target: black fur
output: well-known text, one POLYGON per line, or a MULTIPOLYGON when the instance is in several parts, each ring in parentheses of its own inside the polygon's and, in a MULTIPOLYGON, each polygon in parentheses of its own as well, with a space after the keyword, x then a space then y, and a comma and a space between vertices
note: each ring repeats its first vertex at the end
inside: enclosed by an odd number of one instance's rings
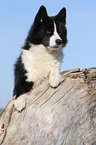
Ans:
MULTIPOLYGON (((64 7, 59 13, 59 14, 54 17, 49 17, 47 14, 46 10, 44 6, 41 6, 35 18, 33 25, 32 25, 27 38, 26 37, 25 43, 23 47, 23 49, 29 50, 30 48, 30 44, 32 44, 37 45, 42 44, 46 47, 49 46, 49 40, 51 35, 52 37, 54 30, 54 25, 53 20, 56 23, 57 27, 58 34, 59 34, 62 40, 62 46, 64 47, 66 45, 67 41, 67 31, 65 26, 66 22, 66 10, 64 7)), ((32 82, 28 82, 27 79, 27 75, 26 77, 27 70, 25 70, 24 65, 21 58, 21 54, 18 60, 15 65, 15 84, 13 92, 13 96, 17 95, 16 96, 16 98, 23 94, 24 94, 30 91, 31 90, 34 83, 32 82)))
POLYGON ((24 94, 28 92, 32 89, 33 83, 34 82, 30 82, 26 81, 27 77, 26 76, 27 71, 24 69, 24 65, 21 60, 21 56, 20 56, 16 64, 15 65, 15 86, 13 92, 13 96, 17 95, 16 96, 16 98, 23 94, 24 94))

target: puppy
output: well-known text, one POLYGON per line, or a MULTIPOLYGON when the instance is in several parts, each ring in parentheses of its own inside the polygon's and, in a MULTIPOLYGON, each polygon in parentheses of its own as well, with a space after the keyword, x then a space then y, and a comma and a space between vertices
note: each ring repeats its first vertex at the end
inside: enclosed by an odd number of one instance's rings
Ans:
POLYGON ((66 24, 66 9, 64 8, 55 16, 49 17, 47 13, 46 8, 43 6, 41 6, 35 18, 25 42, 24 46, 21 49, 21 54, 17 61, 15 65, 15 84, 13 92, 13 97, 14 95, 16 99, 17 98, 28 92, 32 89, 33 85, 39 85, 41 81, 48 77, 50 86, 55 87, 57 87, 59 83, 59 72, 63 57, 63 55, 62 51, 67 42, 67 30, 65 26, 66 24))

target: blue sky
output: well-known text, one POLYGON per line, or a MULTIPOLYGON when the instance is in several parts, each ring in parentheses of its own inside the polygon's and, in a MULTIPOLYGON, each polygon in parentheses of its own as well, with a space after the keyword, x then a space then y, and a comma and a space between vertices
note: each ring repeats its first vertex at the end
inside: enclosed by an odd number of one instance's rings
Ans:
POLYGON ((0 5, 0 69, 0 107, 5 107, 8 102, 12 97, 12 93, 14 84, 14 64, 20 54, 20 48, 23 44, 31 25, 32 25, 35 16, 38 10, 41 5, 45 5, 46 8, 49 16, 55 15, 59 12, 61 8, 66 7, 67 11, 67 26, 66 24, 68 31, 68 43, 64 50, 64 60, 61 67, 61 71, 77 68, 84 69, 82 68, 96 67, 96 0, 78 0, 80 1, 74 0, 37 0, 39 1, 33 0, 17 0, 15 1, 11 0, 5 1, 7 0, 1 0, 0 5))

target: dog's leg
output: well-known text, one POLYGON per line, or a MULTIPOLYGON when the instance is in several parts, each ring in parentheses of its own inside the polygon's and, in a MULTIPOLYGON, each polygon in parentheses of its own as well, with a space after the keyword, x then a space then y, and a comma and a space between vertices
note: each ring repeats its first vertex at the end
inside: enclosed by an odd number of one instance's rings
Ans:
POLYGON ((14 105, 16 110, 20 112, 25 109, 26 105, 26 93, 27 93, 32 89, 33 83, 34 82, 24 82, 20 84, 18 84, 16 85, 13 92, 15 99, 14 105))
MULTIPOLYGON (((26 105, 26 94, 22 94, 24 95, 19 96, 21 97, 15 98, 14 105, 15 109, 19 112, 23 111, 25 109, 26 105)), ((16 97, 15 95, 14 97, 16 97)))
POLYGON ((49 76, 49 83, 51 87, 57 87, 58 86, 60 82, 60 78, 59 69, 58 67, 56 67, 52 68, 52 69, 49 76))

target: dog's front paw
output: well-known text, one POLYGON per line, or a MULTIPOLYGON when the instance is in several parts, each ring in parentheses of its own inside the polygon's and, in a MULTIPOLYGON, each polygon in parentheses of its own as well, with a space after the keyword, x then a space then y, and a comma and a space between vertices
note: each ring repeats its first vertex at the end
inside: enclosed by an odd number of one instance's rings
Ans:
POLYGON ((55 78, 49 81, 50 86, 54 88, 58 87, 59 83, 59 79, 55 78))
POLYGON ((24 94, 22 95, 16 99, 15 98, 14 106, 17 111, 20 112, 25 109, 26 105, 26 94, 24 94))

